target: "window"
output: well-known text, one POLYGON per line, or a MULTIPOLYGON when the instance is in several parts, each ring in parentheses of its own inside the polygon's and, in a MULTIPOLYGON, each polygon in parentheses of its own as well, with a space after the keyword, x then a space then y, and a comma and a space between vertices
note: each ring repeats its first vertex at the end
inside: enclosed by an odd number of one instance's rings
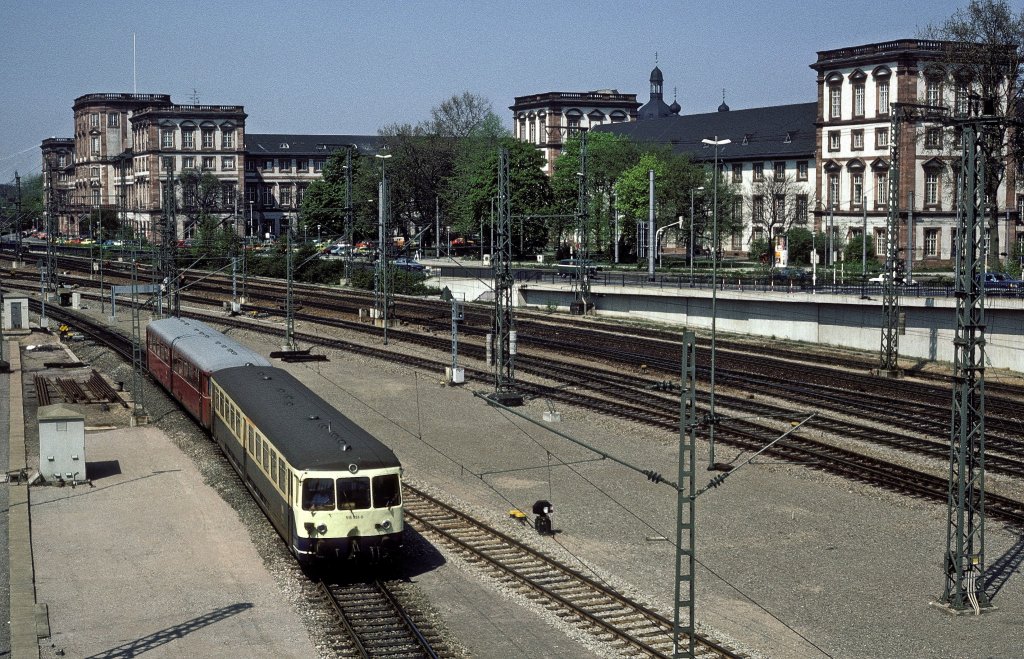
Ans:
POLYGON ((91 152, 93 156, 100 156, 100 141, 98 136, 93 136, 91 139, 91 152))
POLYGON ((235 169, 235 156, 221 156, 221 169, 227 171, 231 171, 235 169))
MULTIPOLYGON (((519 121, 519 127, 518 138, 523 139, 526 133, 526 119, 522 117, 519 121)), ((577 124, 578 126, 578 119, 577 124)))
POLYGON ((246 201, 251 204, 257 202, 257 190, 252 186, 246 186, 246 201))
POLYGON ((96 206, 100 205, 101 201, 101 192, 98 188, 93 190, 92 197, 92 205, 96 206))
POLYGON ((250 455, 254 454, 255 448, 254 430, 250 425, 247 429, 247 442, 248 452, 250 455))
POLYGON ((190 149, 195 149, 195 131, 192 129, 182 129, 182 148, 192 150, 190 149))
POLYGON ((764 163, 753 163, 753 181, 764 181, 764 163))
POLYGON ((851 131, 851 148, 854 150, 864 150, 864 131, 861 129, 851 131))
POLYGON ((301 207, 306 188, 309 187, 305 184, 298 184, 296 187, 296 204, 301 207))
POLYGON ((387 508, 401 504, 401 494, 398 474, 387 474, 373 477, 373 503, 375 508, 387 508))
POLYGON ((296 159, 296 171, 303 172, 308 170, 307 160, 303 159, 296 159))
POLYGON ((884 172, 880 173, 877 173, 875 177, 875 201, 876 207, 880 207, 887 206, 889 193, 888 186, 888 174, 884 172))
POLYGON ((965 85, 960 84, 955 88, 954 113, 958 116, 966 116, 968 113, 968 91, 965 85))
POLYGON ((567 121, 568 133, 571 135, 578 133, 580 128, 580 116, 567 116, 567 121))
POLYGON ((735 183, 742 183, 742 164, 732 164, 732 181, 735 183))
POLYGON ((536 124, 532 120, 529 124, 529 140, 532 144, 536 142, 536 124))
POLYGON ((188 170, 195 169, 195 158, 191 156, 186 156, 182 158, 182 166, 184 170, 188 170))
POLYGON ((775 181, 785 181, 785 161, 775 161, 774 164, 774 177, 775 181))
POLYGON ((202 148, 206 149, 210 149, 214 148, 214 131, 211 129, 202 129, 202 148))
POLYGON ((245 159, 245 171, 256 171, 256 161, 251 158, 245 159))
POLYGON ((940 147, 941 137, 941 129, 937 127, 926 128, 925 135, 925 148, 936 149, 940 147))
POLYGON ((93 179, 100 179, 100 167, 96 166, 92 166, 94 167, 90 167, 90 177, 93 179))
POLYGON ((266 172, 273 171, 274 167, 274 160, 270 159, 271 160, 264 160, 261 165, 262 170, 266 172))
POLYGON ((827 203, 830 208, 839 203, 839 174, 829 174, 828 180, 827 203))
POLYGON ((939 201, 938 196, 938 189, 939 175, 937 171, 929 171, 925 173, 925 182, 924 201, 925 205, 938 205, 939 201))
POLYGON ((876 148, 879 149, 889 149, 889 128, 875 128, 876 148))
POLYGON ((202 156, 202 170, 213 170, 215 167, 215 156, 202 156))
POLYGON ((263 468, 265 472, 269 473, 270 467, 271 452, 268 448, 266 442, 261 442, 262 446, 262 460, 263 468))
POLYGON ((119 113, 113 112, 107 114, 107 124, 108 128, 115 128, 119 127, 119 113))
POLYGON ((95 128, 99 127, 99 113, 90 113, 90 127, 95 128))
MULTIPOLYGON (((541 116, 539 119, 539 138, 541 143, 545 142, 547 134, 546 120, 546 116, 541 116)), ((612 123, 622 122, 622 119, 616 120, 615 116, 612 116, 611 119, 612 123)))
POLYGON ((276 202, 273 192, 273 186, 269 185, 265 185, 260 187, 261 203, 265 206, 274 206, 276 202))
POLYGON ((829 143, 829 151, 840 151, 840 140, 841 138, 840 131, 831 131, 828 133, 829 143))
POLYGON ((279 489, 284 492, 286 488, 287 474, 286 465, 282 458, 278 457, 277 474, 277 480, 279 489))
POLYGON ((324 164, 324 160, 320 159, 316 159, 318 160, 313 160, 313 171, 318 173, 322 171, 324 164))
POLYGON ((234 206, 237 194, 236 184, 233 182, 223 182, 221 188, 221 193, 223 201, 223 205, 226 207, 234 206))
POLYGON ((799 224, 806 224, 809 211, 809 197, 805 194, 796 195, 795 204, 795 216, 794 221, 799 224))
POLYGON ((292 190, 291 186, 282 185, 280 189, 280 205, 286 207, 291 206, 292 200, 292 190))
POLYGON ((797 180, 802 181, 808 181, 808 161, 798 161, 797 164, 797 180))
POLYGON ((366 509, 370 508, 370 479, 366 477, 337 478, 338 510, 345 510, 366 509))
POLYGON ((863 117, 865 114, 865 87, 864 83, 858 83, 853 86, 853 96, 854 102, 853 115, 856 117, 863 117))
POLYGON ((776 194, 773 200, 773 218, 777 224, 783 222, 786 216, 785 205, 785 196, 781 194, 776 194))
POLYGON ((855 173, 851 175, 852 189, 852 204, 855 206, 860 206, 863 202, 863 173, 855 173))
POLYGON ((67 155, 65 154, 60 154, 58 158, 58 166, 61 167, 66 167, 67 165, 67 155))
POLYGON ((292 162, 290 158, 278 159, 279 171, 290 171, 291 167, 291 162, 292 162))
POLYGON ((752 219, 757 222, 761 221, 764 215, 764 201, 763 196, 757 195, 752 198, 752 219))
POLYGON ((829 90, 830 106, 829 117, 833 119, 841 119, 841 104, 842 94, 840 85, 832 85, 829 90))
POLYGON ((924 229, 924 255, 927 257, 939 257, 939 229, 924 229))
POLYGON ((272 450, 270 456, 270 467, 268 471, 268 475, 270 476, 271 483, 277 480, 278 473, 277 470, 278 465, 277 456, 272 450))
POLYGON ((161 149, 174 149, 174 134, 173 129, 161 129, 161 149))
POLYGON ((875 253, 877 255, 886 255, 886 228, 876 228, 874 233, 875 253))
POLYGON ((162 163, 162 171, 174 171, 174 157, 164 157, 161 159, 162 163))
POLYGON ((312 511, 323 511, 334 510, 335 506, 334 489, 334 483, 332 479, 326 478, 308 478, 302 481, 302 493, 301 504, 303 510, 312 511))
POLYGON ((926 81, 925 90, 925 98, 926 104, 936 106, 940 104, 941 92, 940 83, 938 79, 930 79, 926 81))
POLYGON ((225 129, 222 133, 221 148, 224 149, 234 149, 234 129, 225 129))
POLYGON ((882 81, 877 83, 876 90, 877 88, 878 115, 883 116, 888 115, 890 110, 889 91, 889 81, 882 81))

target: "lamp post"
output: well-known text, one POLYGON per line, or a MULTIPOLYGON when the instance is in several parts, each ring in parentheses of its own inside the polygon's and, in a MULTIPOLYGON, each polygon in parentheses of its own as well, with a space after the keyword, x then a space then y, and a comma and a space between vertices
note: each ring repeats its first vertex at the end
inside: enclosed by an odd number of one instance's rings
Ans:
POLYGON ((695 218, 694 209, 694 198, 695 192, 704 190, 704 186, 700 186, 691 190, 691 194, 689 238, 689 251, 688 249, 689 260, 690 282, 692 287, 694 280, 694 261, 693 257, 694 251, 694 222, 695 218))
POLYGON ((709 406, 709 458, 708 469, 712 470, 715 466, 715 448, 714 444, 716 419, 715 414, 715 372, 716 338, 717 294, 718 229, 717 224, 718 208, 717 204, 718 172, 718 163, 719 147, 730 144, 732 140, 726 139, 719 140, 717 135, 712 139, 703 139, 702 143, 715 147, 715 155, 713 177, 713 229, 712 252, 712 321, 711 344, 709 406))
POLYGON ((376 271, 376 288, 378 307, 377 311, 383 321, 383 340, 385 346, 388 342, 388 308, 387 251, 385 242, 387 237, 387 197, 388 193, 385 166, 386 159, 391 158, 391 154, 383 154, 379 153, 374 155, 381 160, 381 180, 379 188, 378 255, 378 261, 376 271))

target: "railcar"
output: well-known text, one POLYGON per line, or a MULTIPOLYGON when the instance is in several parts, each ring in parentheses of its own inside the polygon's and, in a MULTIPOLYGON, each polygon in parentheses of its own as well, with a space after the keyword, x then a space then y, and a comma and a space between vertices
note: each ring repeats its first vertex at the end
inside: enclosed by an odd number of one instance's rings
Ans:
POLYGON ((262 509, 300 562, 310 564, 326 559, 365 557, 375 559, 393 556, 401 545, 404 526, 401 485, 401 465, 391 450, 285 371, 274 367, 249 365, 215 371, 210 378, 213 406, 212 434, 262 509))
POLYGON ((212 421, 209 379, 213 372, 226 368, 250 364, 258 366, 270 366, 270 362, 258 353, 238 343, 200 321, 186 318, 170 317, 150 322, 147 328, 147 365, 152 376, 205 428, 210 429, 212 421))

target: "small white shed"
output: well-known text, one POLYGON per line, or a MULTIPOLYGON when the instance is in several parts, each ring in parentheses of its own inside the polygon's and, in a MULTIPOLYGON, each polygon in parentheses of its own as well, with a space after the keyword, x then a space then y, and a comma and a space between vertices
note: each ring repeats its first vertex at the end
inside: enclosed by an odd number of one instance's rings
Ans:
POLYGON ((87 480, 85 446, 85 416, 74 410, 58 404, 53 404, 38 408, 39 438, 40 444, 39 457, 40 463, 39 470, 44 479, 50 482, 83 482, 87 480))
POLYGON ((19 296, 5 295, 3 298, 3 318, 2 331, 4 335, 28 334, 32 331, 29 325, 29 301, 27 297, 19 296))

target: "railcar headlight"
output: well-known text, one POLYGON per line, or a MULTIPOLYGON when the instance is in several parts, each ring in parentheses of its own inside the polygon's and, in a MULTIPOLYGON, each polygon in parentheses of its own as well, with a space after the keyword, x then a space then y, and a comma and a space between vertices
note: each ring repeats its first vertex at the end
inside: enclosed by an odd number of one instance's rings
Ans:
POLYGON ((325 535, 327 532, 327 528, 325 524, 321 523, 316 527, 317 531, 320 535, 325 535))
POLYGON ((375 525, 378 530, 386 532, 390 532, 392 528, 392 524, 390 520, 385 520, 375 525))

